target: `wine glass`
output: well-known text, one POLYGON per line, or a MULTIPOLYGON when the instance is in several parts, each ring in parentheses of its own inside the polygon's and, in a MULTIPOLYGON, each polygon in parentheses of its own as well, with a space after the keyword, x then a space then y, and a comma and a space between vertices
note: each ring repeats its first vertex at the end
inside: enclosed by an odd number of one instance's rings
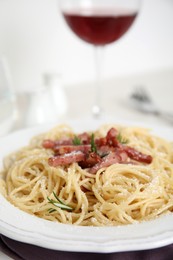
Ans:
POLYGON ((110 44, 116 41, 120 38, 126 33, 133 23, 138 13, 140 5, 140 0, 59 0, 60 8, 64 18, 69 27, 79 38, 88 43, 94 45, 95 53, 96 82, 96 92, 95 103, 92 109, 92 113, 94 117, 99 117, 102 113, 101 86, 102 88, 103 62, 102 57, 103 53, 103 49, 105 45, 110 44))

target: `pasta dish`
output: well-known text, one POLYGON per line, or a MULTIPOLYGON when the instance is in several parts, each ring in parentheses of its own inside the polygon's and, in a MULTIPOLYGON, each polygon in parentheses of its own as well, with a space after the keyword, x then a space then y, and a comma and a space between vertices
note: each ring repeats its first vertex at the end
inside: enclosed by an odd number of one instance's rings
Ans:
POLYGON ((21 148, 5 157, 3 163, 3 168, 0 173, 0 191, 11 204, 28 213, 47 220, 67 224, 71 224, 83 226, 110 226, 125 225, 153 219, 161 215, 173 212, 173 144, 164 139, 151 134, 148 129, 137 127, 129 127, 118 125, 104 125, 92 132, 74 133, 70 126, 64 125, 59 125, 45 133, 39 135, 32 138, 27 146, 21 148))

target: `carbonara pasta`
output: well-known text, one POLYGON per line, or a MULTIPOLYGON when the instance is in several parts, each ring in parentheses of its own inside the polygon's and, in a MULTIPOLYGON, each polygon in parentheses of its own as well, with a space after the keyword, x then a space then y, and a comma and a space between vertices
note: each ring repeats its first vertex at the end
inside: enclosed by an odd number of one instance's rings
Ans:
POLYGON ((69 126, 64 125, 60 125, 55 128, 47 132, 33 138, 28 145, 13 153, 4 158, 3 170, 1 171, 0 190, 7 200, 20 209, 28 213, 47 220, 68 224, 87 226, 112 226, 129 224, 153 219, 161 215, 173 211, 173 147, 171 143, 158 137, 151 135, 149 131, 143 128, 107 125, 101 126, 97 131, 78 134, 73 132, 69 126))

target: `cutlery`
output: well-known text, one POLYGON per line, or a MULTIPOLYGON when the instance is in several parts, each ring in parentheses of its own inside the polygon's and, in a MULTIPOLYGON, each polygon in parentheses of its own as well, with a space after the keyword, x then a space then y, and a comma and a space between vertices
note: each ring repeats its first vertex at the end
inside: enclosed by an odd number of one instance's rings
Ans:
POLYGON ((145 88, 143 87, 138 87, 134 89, 130 96, 130 102, 133 107, 139 111, 143 113, 144 113, 152 114, 163 119, 168 122, 168 123, 173 124, 173 112, 172 114, 168 112, 163 111, 157 107, 152 98, 145 88))

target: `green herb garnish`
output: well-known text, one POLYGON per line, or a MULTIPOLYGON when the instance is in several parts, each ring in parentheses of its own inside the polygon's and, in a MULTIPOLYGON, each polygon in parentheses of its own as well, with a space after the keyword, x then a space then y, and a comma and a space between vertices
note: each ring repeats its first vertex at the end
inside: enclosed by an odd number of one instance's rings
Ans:
POLYGON ((49 213, 52 213, 56 211, 56 209, 50 208, 48 210, 49 213))
POLYGON ((119 132, 117 136, 117 140, 122 144, 127 144, 128 143, 128 139, 126 139, 122 136, 120 132, 119 132))
MULTIPOLYGON (((50 203, 55 206, 61 208, 62 210, 66 210, 71 211, 73 210, 73 208, 67 205, 63 202, 58 197, 55 193, 54 191, 53 194, 56 200, 50 199, 48 196, 47 198, 49 202, 50 203)), ((50 213, 54 212, 55 211, 57 210, 53 208, 49 208, 48 211, 50 213)))
POLYGON ((72 141, 73 145, 81 145, 81 139, 77 136, 75 135, 72 141))
POLYGON ((91 139, 91 152, 93 152, 97 153, 97 147, 96 147, 94 134, 92 132, 91 139))

